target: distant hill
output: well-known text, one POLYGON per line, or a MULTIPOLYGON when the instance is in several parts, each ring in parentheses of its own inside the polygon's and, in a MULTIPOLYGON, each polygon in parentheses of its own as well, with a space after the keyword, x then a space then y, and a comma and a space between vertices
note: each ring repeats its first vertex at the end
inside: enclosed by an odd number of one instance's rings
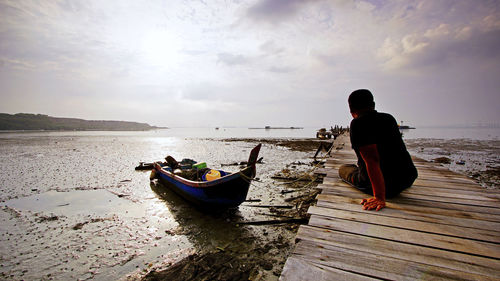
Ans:
POLYGON ((130 122, 124 121, 87 120, 72 118, 60 118, 39 114, 32 114, 20 113, 12 115, 10 114, 0 113, 0 130, 84 130, 95 130, 118 131, 136 131, 156 129, 161 127, 151 126, 145 123, 130 122))

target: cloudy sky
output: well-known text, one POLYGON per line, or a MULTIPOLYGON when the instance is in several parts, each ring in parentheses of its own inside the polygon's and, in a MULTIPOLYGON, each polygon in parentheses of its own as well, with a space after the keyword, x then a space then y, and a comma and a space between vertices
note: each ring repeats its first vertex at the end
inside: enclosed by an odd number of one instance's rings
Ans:
POLYGON ((76 1, 44 1, 0 0, 0 112, 11 113, 26 112, 87 119, 136 121, 163 126, 328 126, 336 124, 347 125, 351 119, 347 107, 347 98, 350 92, 359 88, 370 88, 374 94, 378 110, 391 113, 398 119, 412 125, 500 124, 500 1, 472 0, 422 0, 418 1, 388 0, 253 0, 76 1))

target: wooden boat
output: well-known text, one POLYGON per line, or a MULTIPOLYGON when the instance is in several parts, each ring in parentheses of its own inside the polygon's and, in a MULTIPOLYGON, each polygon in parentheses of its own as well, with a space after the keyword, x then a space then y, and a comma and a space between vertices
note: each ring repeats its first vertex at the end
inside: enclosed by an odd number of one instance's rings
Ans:
POLYGON ((245 201, 251 181, 257 172, 255 166, 261 146, 261 143, 251 150, 248 163, 246 167, 237 172, 227 174, 217 179, 209 181, 195 181, 187 179, 170 171, 166 166, 162 167, 160 163, 156 163, 152 172, 155 178, 158 178, 160 182, 168 188, 172 190, 185 199, 198 206, 203 208, 216 209, 223 209, 236 207, 245 201))

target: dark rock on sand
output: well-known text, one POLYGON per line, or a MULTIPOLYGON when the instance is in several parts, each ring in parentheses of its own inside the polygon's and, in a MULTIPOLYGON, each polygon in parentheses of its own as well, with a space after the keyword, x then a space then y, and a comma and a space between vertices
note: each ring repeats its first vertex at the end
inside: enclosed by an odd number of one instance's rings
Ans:
POLYGON ((36 219, 36 221, 40 223, 50 221, 54 221, 59 219, 59 217, 55 215, 51 215, 53 216, 42 216, 36 219))
POLYGON ((450 158, 446 157, 439 157, 437 159, 436 157, 433 161, 436 163, 445 164, 450 164, 451 162, 450 158))

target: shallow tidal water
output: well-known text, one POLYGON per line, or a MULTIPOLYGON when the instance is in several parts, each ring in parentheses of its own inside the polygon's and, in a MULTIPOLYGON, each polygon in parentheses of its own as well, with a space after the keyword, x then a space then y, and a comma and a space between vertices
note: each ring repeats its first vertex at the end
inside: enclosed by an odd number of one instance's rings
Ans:
MULTIPOLYGON (((284 235, 276 233, 262 235, 262 228, 241 227, 231 221, 255 219, 265 215, 262 209, 240 206, 236 211, 218 216, 204 214, 193 208, 174 194, 168 194, 158 186, 150 184, 148 171, 134 171, 140 161, 149 162, 161 160, 168 154, 179 160, 188 158, 207 163, 209 167, 220 169, 222 164, 246 161, 250 151, 257 143, 238 141, 224 142, 223 138, 228 137, 224 133, 206 138, 193 137, 169 130, 145 132, 63 132, 7 133, 0 134, 0 260, 0 279, 91 280, 110 280, 125 279, 129 276, 137 276, 153 268, 161 268, 173 263, 192 253, 224 247, 237 236, 271 239, 273 235, 284 235)), ((299 152, 269 144, 264 144, 259 155, 264 158, 264 163, 257 166, 257 177, 261 179, 251 187, 247 198, 261 200, 258 204, 276 204, 280 199, 279 192, 285 187, 270 180, 270 176, 296 161, 309 162, 310 153, 299 152)), ((224 166, 225 171, 238 171, 238 166, 224 166)))

